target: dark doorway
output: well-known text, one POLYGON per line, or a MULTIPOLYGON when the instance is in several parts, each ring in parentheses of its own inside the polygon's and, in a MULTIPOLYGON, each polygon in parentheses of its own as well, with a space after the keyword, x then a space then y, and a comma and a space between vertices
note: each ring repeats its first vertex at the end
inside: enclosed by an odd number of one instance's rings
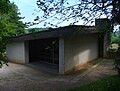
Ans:
POLYGON ((98 55, 99 57, 103 57, 104 44, 104 35, 103 34, 99 34, 98 41, 98 50, 99 54, 98 55))
POLYGON ((59 40, 56 38, 50 38, 48 39, 44 39, 30 40, 29 43, 29 62, 35 62, 38 61, 36 62, 50 63, 55 64, 59 64, 59 40))

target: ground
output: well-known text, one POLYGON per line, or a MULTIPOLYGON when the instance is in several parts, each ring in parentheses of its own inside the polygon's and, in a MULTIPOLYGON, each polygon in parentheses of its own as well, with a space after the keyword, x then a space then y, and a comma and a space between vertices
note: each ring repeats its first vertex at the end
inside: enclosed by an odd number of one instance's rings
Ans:
POLYGON ((9 67, 5 66, 4 67, 0 69, 0 91, 63 91, 63 89, 75 87, 95 81, 99 79, 101 79, 108 76, 117 74, 117 73, 114 69, 113 62, 114 64, 114 60, 110 59, 99 59, 99 61, 98 63, 87 70, 81 73, 69 75, 60 75, 47 72, 45 72, 40 69, 28 66, 29 65, 23 65, 11 63, 9 63, 9 67))

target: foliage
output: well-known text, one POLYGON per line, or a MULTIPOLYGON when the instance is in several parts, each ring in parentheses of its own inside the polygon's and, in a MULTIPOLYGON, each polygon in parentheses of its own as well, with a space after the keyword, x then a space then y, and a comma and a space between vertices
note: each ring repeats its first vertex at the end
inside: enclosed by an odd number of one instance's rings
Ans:
POLYGON ((120 44, 120 29, 118 32, 112 33, 111 42, 114 43, 120 44))
POLYGON ((101 80, 97 81, 96 82, 81 86, 76 88, 65 90, 66 91, 120 91, 120 77, 116 75, 117 76, 111 76, 101 80))
POLYGON ((2 68, 3 64, 6 64, 8 66, 7 62, 6 53, 4 52, 0 54, 0 59, 1 57, 0 64, 0 68, 2 68))
POLYGON ((21 20, 20 22, 21 17, 19 17, 20 12, 19 14, 17 6, 13 3, 10 3, 9 0, 1 0, 0 3, 0 60, 6 59, 4 58, 5 56, 5 50, 6 44, 8 41, 7 42, 8 37, 19 35, 24 33, 24 24, 23 24, 21 20))
POLYGON ((118 72, 119 76, 120 74, 120 58, 116 58, 115 61, 115 67, 118 72))
POLYGON ((112 24, 119 23, 120 23, 120 1, 118 0, 76 0, 76 3, 75 0, 71 1, 67 0, 37 0, 37 5, 39 9, 43 11, 43 15, 41 16, 36 16, 36 19, 34 19, 35 22, 30 23, 27 25, 31 25, 38 24, 44 22, 44 26, 49 26, 56 27, 60 24, 64 22, 70 23, 70 25, 77 23, 81 20, 85 21, 84 22, 84 24, 91 23, 89 24, 93 23, 95 18, 101 18, 103 16, 109 19, 110 19, 112 24), (51 21, 46 21, 49 19, 51 21), (74 3, 72 3, 70 2, 74 2, 74 3), (70 22, 67 22, 68 21, 70 22))
POLYGON ((46 28, 29 28, 24 31, 27 33, 34 33, 42 31, 49 30, 46 28))
POLYGON ((4 13, 5 14, 6 13, 7 14, 10 9, 10 7, 9 2, 10 4, 9 0, 0 0, 0 13, 4 13))
POLYGON ((117 69, 119 76, 120 74, 120 43, 117 51, 116 54, 115 62, 114 64, 115 66, 116 71, 117 69))
POLYGON ((119 76, 120 74, 120 30, 118 31, 116 31, 116 32, 112 34, 112 43, 114 43, 118 44, 118 49, 114 49, 116 50, 115 62, 114 64, 115 66, 116 71, 117 69, 119 76))

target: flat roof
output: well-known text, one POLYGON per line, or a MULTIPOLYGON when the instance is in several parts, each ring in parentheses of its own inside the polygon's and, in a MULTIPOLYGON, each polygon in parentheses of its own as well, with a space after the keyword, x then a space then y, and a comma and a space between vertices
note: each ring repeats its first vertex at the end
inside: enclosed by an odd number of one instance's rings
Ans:
POLYGON ((74 25, 70 25, 72 26, 68 26, 56 28, 52 28, 47 30, 34 33, 22 35, 13 37, 10 38, 10 41, 24 41, 38 39, 50 38, 54 38, 65 37, 73 35, 87 34, 94 33, 98 33, 98 32, 95 27, 96 26, 86 26, 74 25))

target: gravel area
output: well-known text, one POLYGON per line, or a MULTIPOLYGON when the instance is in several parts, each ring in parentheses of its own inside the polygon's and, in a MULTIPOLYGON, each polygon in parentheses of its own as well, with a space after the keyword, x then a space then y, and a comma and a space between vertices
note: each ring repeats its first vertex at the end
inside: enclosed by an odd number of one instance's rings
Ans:
POLYGON ((100 60, 99 63, 98 63, 87 70, 81 73, 74 74, 70 75, 60 75, 47 72, 45 72, 37 68, 33 68, 26 65, 15 64, 13 63, 9 63, 9 66, 2 66, 4 67, 0 69, 0 91, 63 91, 63 89, 71 88, 76 87, 80 85, 89 83, 108 76, 117 74, 117 73, 113 68, 113 64, 114 60, 112 59, 98 59, 100 60))

